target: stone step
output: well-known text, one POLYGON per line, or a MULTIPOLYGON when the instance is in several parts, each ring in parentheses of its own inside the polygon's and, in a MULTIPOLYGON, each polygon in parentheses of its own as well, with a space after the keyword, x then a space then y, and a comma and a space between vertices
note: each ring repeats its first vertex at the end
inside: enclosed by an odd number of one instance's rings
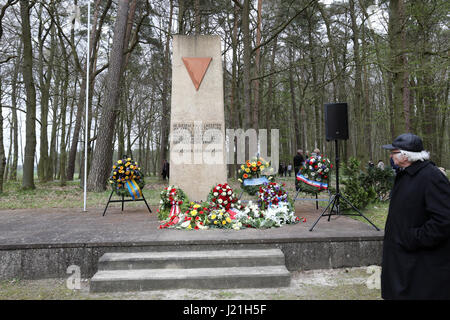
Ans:
POLYGON ((189 269, 146 269, 124 270, 110 270, 98 271, 91 280, 90 285, 90 292, 96 292, 139 291, 160 290, 189 288, 192 289, 220 289, 284 287, 289 286, 291 277, 289 272, 283 264, 276 266, 240 267, 195 268, 189 269))
POLYGON ((155 269, 168 268, 172 269, 183 268, 245 267, 285 265, 285 259, 284 255, 280 249, 257 249, 253 250, 219 250, 197 251, 181 251, 159 252, 114 253, 106 253, 99 259, 98 270, 120 270, 143 269, 155 269))

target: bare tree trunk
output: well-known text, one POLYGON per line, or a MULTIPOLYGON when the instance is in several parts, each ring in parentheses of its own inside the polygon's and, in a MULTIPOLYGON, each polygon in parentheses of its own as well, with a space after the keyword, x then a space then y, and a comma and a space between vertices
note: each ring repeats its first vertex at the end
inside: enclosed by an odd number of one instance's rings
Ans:
POLYGON ((118 143, 118 157, 123 157, 121 156, 125 155, 125 143, 124 124, 124 118, 125 116, 123 112, 119 114, 117 121, 117 131, 118 135, 117 139, 118 143))
POLYGON ((66 152, 66 113, 68 102, 69 71, 68 56, 66 48, 61 34, 58 33, 63 62, 64 62, 64 66, 63 73, 64 71, 64 76, 61 93, 62 94, 61 109, 61 130, 60 153, 59 164, 60 186, 65 186, 67 181, 66 172, 67 153, 66 152))
POLYGON ((253 101, 252 124, 254 129, 258 131, 259 127, 259 118, 260 84, 260 80, 258 79, 260 72, 260 64, 261 50, 259 46, 261 42, 261 18, 262 4, 262 0, 258 0, 257 17, 256 45, 257 48, 255 54, 255 61, 254 70, 255 80, 253 80, 253 88, 254 86, 253 95, 254 101, 253 101))
POLYGON ((194 0, 194 5, 195 27, 195 34, 200 35, 201 31, 201 20, 200 5, 199 0, 194 0))
MULTIPOLYGON (((250 27, 250 0, 244 0, 242 11, 241 26, 243 34, 243 91, 243 96, 244 124, 244 129, 249 129, 252 125, 252 119, 251 96, 251 81, 250 77, 251 61, 251 50, 250 27)), ((250 154, 250 148, 249 143, 246 139, 245 146, 245 158, 248 159, 255 155, 250 154)))
MULTIPOLYGON (((169 57, 170 51, 170 43, 172 23, 173 7, 173 0, 170 0, 170 12, 169 17, 168 32, 166 36, 165 51, 164 56, 163 79, 162 102, 161 132, 161 140, 159 164, 159 172, 163 172, 162 171, 164 160, 167 160, 168 146, 168 140, 170 121, 170 111, 168 98, 169 92, 169 77, 170 61, 169 57)), ((162 176, 159 177, 162 179, 162 176)))
POLYGON ((22 189, 35 189, 34 178, 34 160, 36 148, 36 130, 35 126, 36 116, 36 95, 35 86, 33 78, 33 61, 29 13, 31 7, 28 0, 20 0, 22 34, 21 34, 23 45, 23 66, 22 70, 23 74, 23 79, 26 91, 26 104, 27 108, 26 119, 26 140, 23 170, 22 189))
POLYGON ((126 32, 129 4, 129 0, 123 0, 119 2, 116 22, 114 29, 114 34, 107 80, 107 95, 99 125, 96 147, 89 175, 87 180, 88 190, 99 192, 105 190, 106 182, 111 165, 113 153, 113 144, 114 124, 116 119, 119 97, 119 88, 121 81, 123 63, 124 59, 124 40, 126 32))
MULTIPOLYGON (((232 66, 231 83, 230 106, 230 113, 229 118, 232 129, 237 129, 237 111, 237 105, 239 102, 237 96, 237 78, 238 50, 238 44, 237 40, 238 28, 238 22, 239 10, 238 6, 234 3, 234 16, 232 38, 232 66)), ((236 162, 237 156, 235 153, 234 157, 233 162, 229 167, 229 176, 234 178, 236 175, 237 167, 236 162)), ((236 148, 236 142, 238 138, 234 137, 233 147, 236 148)))
POLYGON ((360 34, 359 27, 357 24, 357 17, 354 0, 349 0, 350 8, 350 15, 352 24, 353 54, 353 60, 355 64, 354 96, 354 103, 353 107, 354 115, 354 126, 356 129, 355 136, 356 152, 356 157, 361 159, 364 164, 367 159, 367 154, 364 141, 367 137, 367 133, 363 134, 362 98, 363 94, 362 77, 362 66, 360 54, 360 34))
MULTIPOLYGON (((315 43, 313 35, 313 25, 312 16, 308 16, 308 36, 309 56, 311 65, 313 94, 312 101, 312 105, 314 112, 314 122, 315 126, 314 135, 314 141, 313 145, 318 148, 321 145, 322 135, 320 128, 321 119, 320 118, 320 107, 318 104, 318 94, 317 89, 318 85, 317 64, 316 60, 315 43)), ((308 12, 308 15, 313 14, 308 12)))
POLYGON ((394 118, 391 120, 394 121, 395 136, 410 129, 409 110, 409 91, 406 68, 405 43, 405 17, 404 0, 391 0, 389 4, 389 35, 390 49, 391 67, 393 79, 393 100, 394 118))
POLYGON ((291 65, 289 69, 289 81, 291 100, 292 114, 294 130, 294 137, 293 137, 295 148, 298 148, 301 140, 298 119, 298 115, 296 102, 295 95, 295 87, 293 77, 294 66, 293 68, 294 55, 292 47, 290 47, 289 50, 289 58, 291 65))
MULTIPOLYGON (((5 158, 7 159, 5 167, 4 177, 4 181, 7 181, 9 176, 8 176, 10 171, 11 163, 12 146, 11 137, 10 139, 10 144, 8 150, 8 156, 5 158)), ((13 135, 13 128, 10 121, 10 137, 14 136, 13 135)), ((0 114, 1 112, 1 102, 0 104, 0 114)), ((1 131, 2 127, 0 124, 0 129, 1 131)), ((0 142, 1 144, 1 140, 0 142)))
MULTIPOLYGON (((365 132, 364 136, 366 137, 366 148, 368 152, 369 160, 375 160, 374 155, 373 149, 372 132, 371 128, 372 118, 372 105, 369 96, 369 81, 370 73, 368 64, 364 64, 363 80, 364 104, 364 109, 361 105, 361 111, 363 111, 364 126, 363 127, 365 132)), ((363 31, 362 34, 362 45, 363 57, 366 57, 367 47, 366 40, 363 31)), ((364 32, 364 25, 363 23, 362 28, 364 32)))
MULTIPOLYGON (((50 87, 53 71, 54 48, 55 48, 53 31, 52 34, 52 39, 50 43, 50 55, 46 72, 44 69, 44 46, 48 32, 45 28, 42 15, 43 9, 42 3, 39 8, 39 29, 38 33, 39 55, 38 65, 39 75, 40 103, 40 120, 41 124, 40 129, 40 153, 38 167, 38 178, 42 181, 48 181, 47 167, 49 162, 48 147, 48 111, 50 96, 50 87)), ((51 23, 50 29, 53 29, 53 23, 51 23)), ((54 9, 52 5, 50 10, 54 9)))
POLYGON ((59 126, 61 114, 58 116, 58 110, 60 103, 60 96, 59 92, 61 92, 60 79, 60 71, 56 76, 55 84, 54 85, 56 89, 56 95, 53 102, 52 111, 52 123, 53 121, 50 139, 49 154, 49 160, 46 166, 45 165, 46 171, 46 180, 50 181, 54 179, 54 176, 57 172, 57 152, 56 148, 57 142, 57 130, 59 126))
POLYGON ((0 81, 0 194, 3 193, 4 174, 6 165, 6 157, 4 148, 3 133, 3 123, 2 106, 1 102, 2 98, 2 84, 0 81))
POLYGON ((178 14, 177 18, 178 30, 178 34, 182 35, 185 33, 184 24, 185 5, 185 0, 178 0, 178 14))
MULTIPOLYGON (((275 76, 273 73, 275 72, 275 59, 277 48, 278 40, 278 36, 274 40, 271 54, 270 63, 270 72, 272 75, 269 76, 268 83, 267 101, 265 111, 265 126, 268 132, 270 132, 272 126, 271 123, 272 113, 275 109, 275 105, 274 82, 275 76)), ((268 153, 271 153, 271 142, 269 137, 268 142, 267 149, 268 147, 268 153)))
POLYGON ((12 137, 13 141, 13 159, 10 171, 10 180, 15 181, 17 178, 18 156, 19 149, 18 148, 18 129, 17 106, 17 97, 18 81, 18 77, 20 70, 20 63, 22 52, 22 44, 20 41, 17 55, 18 56, 15 62, 12 81, 11 86, 12 120, 12 125, 13 133, 12 137))

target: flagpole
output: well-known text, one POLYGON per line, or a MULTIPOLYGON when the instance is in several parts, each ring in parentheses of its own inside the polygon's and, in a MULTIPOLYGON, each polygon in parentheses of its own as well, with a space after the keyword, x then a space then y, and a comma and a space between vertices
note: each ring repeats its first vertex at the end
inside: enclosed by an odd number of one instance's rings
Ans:
POLYGON ((89 74, 90 64, 89 66, 90 60, 90 0, 88 0, 88 10, 87 33, 87 41, 86 74, 86 92, 85 99, 86 97, 85 106, 85 152, 84 175, 84 207, 83 211, 86 212, 87 192, 87 180, 88 146, 88 110, 89 88, 89 74))

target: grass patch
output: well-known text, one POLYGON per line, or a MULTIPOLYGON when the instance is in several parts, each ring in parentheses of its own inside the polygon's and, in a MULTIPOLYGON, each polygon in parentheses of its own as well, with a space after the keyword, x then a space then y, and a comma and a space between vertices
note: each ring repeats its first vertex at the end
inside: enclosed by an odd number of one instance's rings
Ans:
POLYGON ((53 300, 76 299, 82 298, 78 291, 70 290, 65 286, 65 281, 62 279, 41 281, 39 280, 32 281, 28 280, 19 280, 15 279, 10 281, 0 281, 0 300, 53 300))
MULTIPOLYGON (((59 185, 59 181, 54 181, 42 183, 37 181, 36 188, 31 190, 22 190, 20 182, 9 181, 4 184, 4 191, 0 196, 0 209, 25 209, 48 208, 79 208, 83 206, 84 202, 84 191, 78 179, 74 181, 68 181, 66 186, 62 187, 59 185)), ((149 205, 158 205, 161 191, 167 184, 161 182, 155 177, 147 177, 145 187, 143 193, 149 205)), ((87 206, 93 208, 100 208, 105 206, 111 192, 109 187, 103 192, 87 192, 87 206)), ((134 207, 142 205, 141 203, 128 202, 126 207, 134 207)), ((112 199, 121 199, 117 196, 113 195, 112 199)))
MULTIPOLYGON (((389 205, 389 201, 382 202, 378 201, 373 203, 369 203, 366 208, 359 211, 365 216, 380 229, 384 229, 387 217, 389 205)), ((367 220, 360 216, 347 216, 353 219, 366 223, 369 225, 371 224, 367 220)), ((344 213, 358 214, 353 209, 343 210, 344 213)), ((328 202, 320 202, 319 205, 323 210, 328 204, 328 202)))
MULTIPOLYGON (((365 209, 361 210, 361 211, 364 215, 365 216, 380 229, 384 229, 386 223, 387 213, 388 215, 389 202, 375 202, 377 203, 372 203, 368 205, 365 209)), ((352 218, 363 222, 368 223, 367 220, 362 217, 358 216, 352 216, 352 218)))

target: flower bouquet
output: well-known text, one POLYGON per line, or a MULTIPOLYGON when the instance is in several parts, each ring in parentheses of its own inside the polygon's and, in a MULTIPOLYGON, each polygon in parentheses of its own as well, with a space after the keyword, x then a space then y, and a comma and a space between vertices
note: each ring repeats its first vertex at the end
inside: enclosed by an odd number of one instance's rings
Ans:
POLYGON ((142 190, 145 185, 144 176, 140 170, 138 163, 129 158, 125 157, 119 160, 113 165, 111 174, 109 180, 112 189, 117 195, 121 196, 132 197, 134 201, 142 195, 142 190))
POLYGON ((256 204, 251 201, 243 210, 239 210, 236 215, 236 220, 240 221, 244 227, 251 228, 265 228, 280 227, 285 224, 294 224, 302 222, 306 222, 306 218, 300 218, 295 216, 294 211, 288 202, 279 202, 278 205, 263 210, 256 204))
POLYGON ((262 211, 272 206, 276 206, 282 202, 288 202, 288 193, 282 188, 286 185, 273 182, 265 184, 259 188, 258 195, 258 204, 262 211))
POLYGON ((236 216, 235 215, 236 220, 240 221, 244 227, 251 228, 258 228, 261 226, 261 222, 264 220, 264 216, 263 212, 259 208, 258 204, 251 201, 249 201, 249 203, 242 210, 238 210, 236 216))
POLYGON ((208 200, 215 208, 229 210, 233 208, 239 209, 243 208, 243 206, 236 196, 231 187, 226 183, 224 184, 219 184, 212 188, 208 196, 208 200))
POLYGON ((280 227, 285 224, 295 224, 301 222, 306 222, 306 219, 297 217, 289 202, 279 202, 279 205, 269 207, 265 210, 264 214, 264 218, 266 218, 262 222, 260 227, 268 228, 275 227, 280 227))
POLYGON ((189 206, 189 202, 187 197, 183 190, 175 186, 169 186, 162 191, 161 190, 160 197, 160 206, 158 210, 158 216, 160 220, 166 220, 170 216, 178 213, 179 211, 184 210, 189 206))
POLYGON ((269 181, 273 181, 273 175, 268 171, 270 163, 265 161, 264 159, 259 157, 255 157, 250 160, 247 160, 245 164, 240 166, 242 167, 238 171, 238 180, 241 184, 241 188, 246 192, 251 195, 255 195, 260 188, 256 185, 246 185, 245 180, 249 179, 253 179, 261 177, 262 175, 266 176, 269 181))
POLYGON ((242 223, 235 218, 235 213, 229 210, 225 210, 224 208, 219 208, 217 209, 213 209, 208 216, 208 222, 209 226, 217 228, 225 228, 238 230, 242 227, 242 223))
POLYGON ((330 178, 330 172, 333 167, 329 159, 322 155, 308 156, 300 169, 298 173, 296 178, 300 189, 304 192, 311 193, 315 193, 319 192, 323 190, 327 190, 330 178))
POLYGON ((204 205, 192 202, 191 202, 187 210, 178 212, 178 213, 169 216, 169 217, 164 223, 159 226, 160 229, 167 228, 185 229, 190 230, 207 229, 208 215, 210 211, 208 207, 204 205))

